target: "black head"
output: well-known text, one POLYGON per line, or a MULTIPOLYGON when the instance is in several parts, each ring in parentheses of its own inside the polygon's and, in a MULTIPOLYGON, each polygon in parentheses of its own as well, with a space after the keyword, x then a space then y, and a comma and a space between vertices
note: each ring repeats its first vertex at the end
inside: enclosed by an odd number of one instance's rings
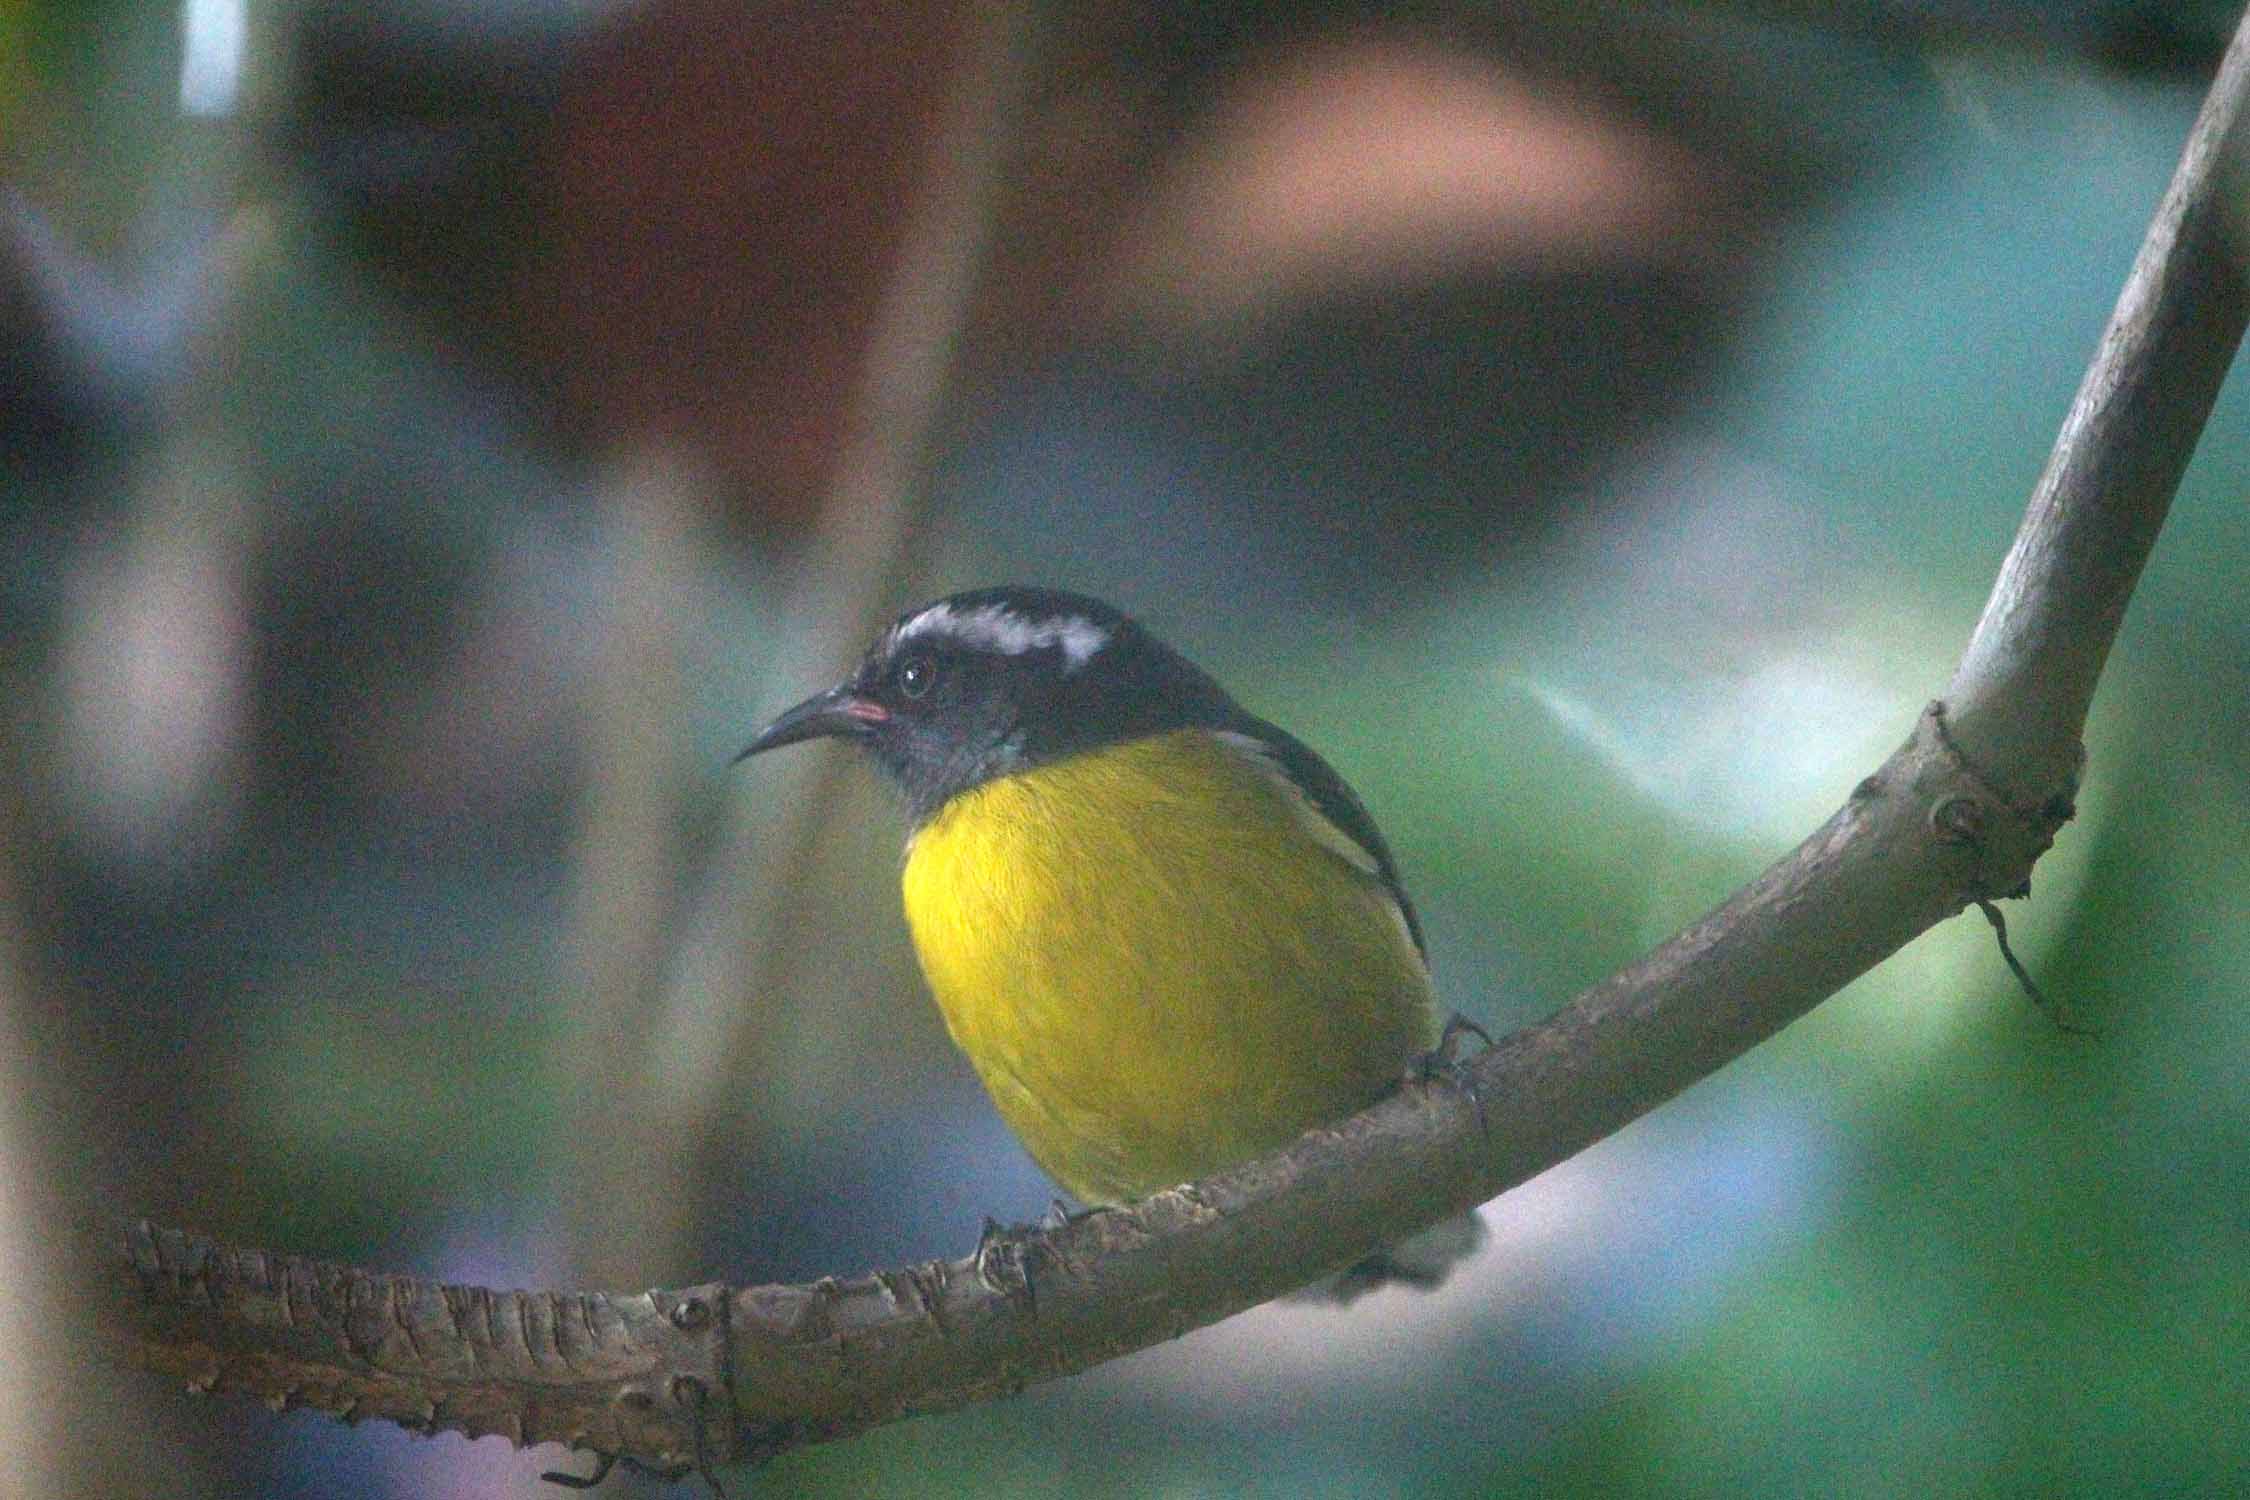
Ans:
POLYGON ((1227 726, 1245 718, 1216 682, 1115 609, 1091 597, 1035 587, 1007 586, 956 594, 907 613, 878 637, 849 679, 782 714, 752 741, 743 756, 820 736, 858 740, 905 790, 918 821, 952 797, 996 776, 1108 744, 1193 725, 1227 726))

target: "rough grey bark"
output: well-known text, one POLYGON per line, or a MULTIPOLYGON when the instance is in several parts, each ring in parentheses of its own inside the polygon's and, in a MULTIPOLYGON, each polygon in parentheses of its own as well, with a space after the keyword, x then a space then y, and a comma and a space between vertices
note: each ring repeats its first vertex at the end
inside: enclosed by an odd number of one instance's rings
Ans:
POLYGON ((498 1292, 371 1273, 304 1258, 217 1245, 200 1237, 138 1223, 115 1230, 107 1259, 132 1310, 130 1357, 201 1392, 254 1394, 278 1410, 312 1407, 351 1422, 377 1417, 414 1430, 503 1435, 522 1445, 552 1441, 690 1466, 732 1429, 716 1407, 729 1387, 728 1290, 716 1286, 639 1294, 498 1292))

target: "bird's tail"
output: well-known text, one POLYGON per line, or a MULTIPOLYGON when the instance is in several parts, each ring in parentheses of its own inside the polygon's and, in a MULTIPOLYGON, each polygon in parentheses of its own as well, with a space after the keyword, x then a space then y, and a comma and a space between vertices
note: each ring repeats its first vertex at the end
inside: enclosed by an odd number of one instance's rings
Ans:
POLYGON ((1455 1265, 1476 1253, 1489 1237, 1480 1218, 1473 1210, 1384 1247, 1350 1267, 1294 1295, 1299 1299, 1348 1305, 1370 1291, 1394 1284, 1426 1292, 1442 1283, 1455 1265))

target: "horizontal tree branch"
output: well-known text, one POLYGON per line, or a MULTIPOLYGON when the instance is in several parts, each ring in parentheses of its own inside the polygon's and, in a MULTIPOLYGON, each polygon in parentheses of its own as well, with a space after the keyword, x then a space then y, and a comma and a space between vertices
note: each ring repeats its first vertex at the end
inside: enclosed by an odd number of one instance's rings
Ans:
POLYGON ((1813 836, 1711 914, 1542 1023, 1507 1038, 1451 1078, 1410 1086, 1373 1108, 1214 1178, 1059 1226, 990 1237, 975 1255, 840 1281, 639 1295, 491 1293, 240 1251, 140 1225, 119 1232, 107 1252, 111 1311, 138 1361, 195 1385, 412 1425, 575 1444, 671 1467, 779 1452, 1081 1370, 1305 1285, 1386 1241, 1492 1198, 1636 1118, 1753 1046, 1965 904, 2018 892, 2072 809, 2085 713, 2125 608, 2250 311, 2220 198, 2243 164, 2249 30, 2238 32, 1947 697, 1813 836))
POLYGON ((706 1412, 706 1429, 724 1432, 731 1424, 708 1411, 728 1388, 730 1294, 717 1286, 638 1294, 503 1292, 372 1273, 304 1258, 222 1246, 197 1236, 137 1223, 111 1231, 108 1256, 133 1304, 133 1361, 182 1380, 191 1391, 256 1395, 279 1410, 310 1406, 351 1422, 376 1417, 414 1430, 503 1435, 520 1444, 556 1440, 609 1453, 652 1455, 677 1449, 679 1461, 694 1461, 696 1412, 706 1412))

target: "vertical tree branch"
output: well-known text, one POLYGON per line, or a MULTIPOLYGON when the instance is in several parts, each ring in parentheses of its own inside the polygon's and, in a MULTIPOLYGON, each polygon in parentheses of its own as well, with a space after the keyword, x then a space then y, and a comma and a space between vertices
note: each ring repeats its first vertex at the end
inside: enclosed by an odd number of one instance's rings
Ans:
POLYGON ((2242 257, 2244 193, 2250 190, 2250 118, 2245 108, 2250 60, 2250 24, 2237 31, 2191 132, 2179 168, 2152 221, 2097 354, 2082 383, 1973 637, 1947 691, 1956 741, 1977 764, 2010 766, 2026 787, 2075 778, 2075 726, 2082 724, 2126 606, 2250 318, 2250 292, 2242 257), (2041 713, 2022 712, 2026 698, 2040 700, 2041 713))

